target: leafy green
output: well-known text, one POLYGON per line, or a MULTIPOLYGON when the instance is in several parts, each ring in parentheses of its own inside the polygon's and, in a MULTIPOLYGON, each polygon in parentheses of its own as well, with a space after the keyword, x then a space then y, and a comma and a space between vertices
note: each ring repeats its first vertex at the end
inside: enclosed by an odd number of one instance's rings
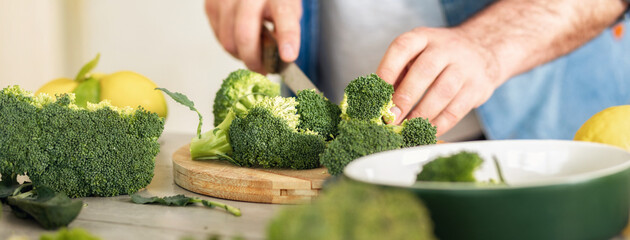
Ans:
POLYGON ((139 204, 156 204, 170 206, 187 206, 196 203, 201 203, 203 206, 211 208, 219 207, 224 209, 228 212, 235 216, 241 216, 241 212, 240 209, 234 207, 223 203, 206 200, 195 198, 187 197, 181 194, 172 196, 162 197, 163 198, 152 196, 154 197, 144 197, 137 193, 136 193, 131 196, 132 202, 139 204))
POLYGON ((44 234, 40 236, 40 240, 100 240, 100 238, 95 236, 91 234, 87 231, 83 229, 79 228, 68 229, 66 228, 62 228, 56 232, 48 234, 44 234))
POLYGON ((223 80, 220 88, 216 93, 213 106, 214 124, 215 127, 222 123, 230 110, 239 115, 245 113, 258 102, 268 97, 280 96, 280 88, 278 84, 271 81, 264 76, 255 72, 243 69, 239 69, 229 74, 227 78, 223 80))
POLYGON ((17 86, 13 86, 0 90, 0 157, 0 173, 10 175, 27 174, 34 186, 47 186, 58 192, 63 192, 72 197, 97 196, 113 196, 123 194, 131 194, 148 185, 152 181, 156 157, 160 149, 158 141, 164 126, 164 119, 155 114, 142 109, 134 110, 130 108, 120 109, 103 102, 86 108, 77 107, 72 94, 64 94, 54 98, 47 95, 33 96, 30 92, 23 90, 17 86))
POLYGON ((274 216, 267 230, 267 240, 291 240, 295 239, 308 240, 373 240, 391 239, 428 240, 436 239, 433 233, 433 225, 428 212, 420 200, 407 191, 391 188, 386 188, 354 182, 342 181, 324 189, 322 194, 309 205, 303 205, 284 209, 274 216))
POLYGON ((483 163, 483 159, 476 153, 472 152, 464 151, 448 156, 439 157, 427 163, 423 166, 422 170, 417 176, 417 181, 427 181, 450 182, 476 182, 476 179, 474 175, 475 170, 483 163))

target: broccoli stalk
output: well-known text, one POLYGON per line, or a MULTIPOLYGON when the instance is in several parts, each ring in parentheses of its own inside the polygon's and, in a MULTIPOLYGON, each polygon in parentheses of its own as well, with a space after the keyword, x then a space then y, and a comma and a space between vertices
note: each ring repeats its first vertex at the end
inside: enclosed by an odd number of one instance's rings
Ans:
POLYGON ((203 117, 195 107, 193 102, 188 97, 181 93, 173 92, 163 88, 155 88, 158 90, 162 91, 177 102, 187 107, 198 114, 199 122, 197 130, 197 134, 191 141, 190 148, 191 158, 194 160, 201 160, 220 159, 229 161, 237 165, 241 165, 231 158, 232 150, 227 134, 230 126, 235 117, 235 113, 230 109, 228 113, 223 120, 224 121, 214 129, 201 134, 201 132, 203 117))
POLYGON ((192 159, 197 160, 220 159, 228 160, 236 164, 238 164, 231 159, 232 149, 227 134, 228 134, 228 130, 232 122, 235 118, 235 115, 233 111, 229 111, 222 123, 212 130, 199 135, 191 140, 190 151, 192 159))

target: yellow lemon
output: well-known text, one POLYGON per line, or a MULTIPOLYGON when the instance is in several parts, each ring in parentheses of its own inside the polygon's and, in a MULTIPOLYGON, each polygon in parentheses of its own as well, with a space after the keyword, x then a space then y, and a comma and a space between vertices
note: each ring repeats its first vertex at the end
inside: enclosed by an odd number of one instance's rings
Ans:
POLYGON ((47 83, 40 88, 35 92, 35 95, 42 93, 45 93, 49 95, 54 96, 57 94, 66 93, 71 93, 79 84, 78 82, 68 78, 59 78, 51 81, 47 83))
POLYGON ((595 142, 613 145, 623 148, 630 151, 630 105, 622 105, 607 108, 596 114, 586 121, 576 133, 574 139, 574 140, 595 142))
POLYGON ((128 71, 122 71, 100 77, 100 82, 101 89, 100 94, 100 99, 103 100, 108 99, 112 105, 120 107, 128 106, 134 108, 140 106, 149 111, 157 113, 159 116, 164 117, 167 115, 167 108, 165 99, 161 91, 155 89, 157 85, 144 76, 134 72, 128 71))

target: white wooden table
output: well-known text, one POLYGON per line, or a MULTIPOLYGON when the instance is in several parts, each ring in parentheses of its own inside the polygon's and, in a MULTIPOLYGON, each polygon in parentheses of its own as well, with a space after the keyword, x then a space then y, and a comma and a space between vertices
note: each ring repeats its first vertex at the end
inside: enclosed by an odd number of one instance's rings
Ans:
MULTIPOLYGON (((283 205, 259 204, 212 198, 190 192, 174 184, 173 180, 171 156, 175 150, 189 142, 193 135, 183 134, 164 133, 160 139, 161 151, 156 160, 155 175, 151 184, 146 188, 147 194, 162 196, 181 194, 223 202, 241 209, 242 216, 236 217, 220 209, 211 209, 200 206, 176 207, 171 207, 152 205, 143 205, 131 203, 129 196, 83 198, 85 206, 75 221, 70 224, 70 228, 83 228, 103 239, 180 239, 184 237, 192 237, 196 239, 206 239, 212 235, 222 235, 226 240, 236 236, 240 236, 246 239, 264 239, 267 223, 280 208, 289 206, 283 205)), ((12 235, 26 236, 30 239, 39 239, 39 235, 46 232, 32 220, 24 220, 16 218, 10 211, 9 206, 3 205, 0 220, 0 240, 5 239, 12 235)))

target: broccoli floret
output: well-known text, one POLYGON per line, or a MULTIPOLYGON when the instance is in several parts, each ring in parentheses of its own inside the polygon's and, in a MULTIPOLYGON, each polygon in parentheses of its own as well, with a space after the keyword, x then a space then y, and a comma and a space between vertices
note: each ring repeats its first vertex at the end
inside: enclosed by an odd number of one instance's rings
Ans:
POLYGON ((341 120, 340 115, 341 111, 339 107, 331 102, 321 94, 316 92, 315 90, 303 90, 298 92, 296 99, 298 103, 297 107, 297 112, 300 116, 300 121, 298 127, 299 129, 315 131, 328 140, 334 138, 337 134, 337 126, 341 120))
POLYGON ((298 130, 299 116, 296 109, 297 102, 292 98, 273 97, 263 100, 256 105, 244 116, 236 116, 229 129, 229 140, 233 148, 233 158, 239 165, 250 167, 308 169, 320 166, 318 159, 319 154, 324 151, 326 144, 325 139, 314 132, 298 130))
POLYGON ((328 168, 328 172, 333 175, 337 175, 341 173, 346 165, 357 158, 370 154, 390 150, 397 149, 403 146, 404 142, 403 137, 399 134, 395 133, 392 128, 372 122, 356 120, 350 120, 348 121, 341 121, 339 128, 339 135, 329 143, 324 153, 320 156, 320 160, 323 165, 328 168))
POLYGON ((143 109, 117 108, 106 102, 95 104, 89 103, 85 109, 76 105, 73 94, 61 94, 56 99, 43 93, 35 97, 31 93, 23 90, 16 86, 0 90, 0 158, 0 175, 27 174, 35 186, 42 185, 47 186, 58 192, 64 192, 71 197, 98 196, 112 196, 122 194, 131 194, 148 185, 152 179, 156 156, 160 148, 158 141, 164 126, 164 119, 143 109))
POLYGON ((436 127, 431 124, 426 118, 419 118, 405 119, 400 126, 387 125, 392 127, 394 131, 402 135, 404 140, 404 144, 403 147, 411 147, 423 145, 434 144, 438 141, 436 135, 437 131, 436 127))
POLYGON ((241 114, 246 112, 258 102, 267 97, 280 96, 280 88, 278 84, 271 81, 262 75, 248 70, 240 69, 229 74, 227 78, 223 80, 223 82, 220 88, 217 92, 214 101, 213 109, 214 119, 214 126, 216 127, 223 121, 231 108, 236 114, 241 114))
POLYGON ((483 160, 477 153, 464 151, 459 153, 443 157, 439 157, 427 163, 423 166, 422 170, 417 176, 417 181, 427 181, 450 182, 475 182, 476 180, 474 173, 483 162, 483 160))
POLYGON ((342 112, 341 116, 343 120, 354 119, 371 121, 383 125, 383 121, 392 123, 395 119, 395 115, 389 110, 394 106, 392 98, 394 91, 394 87, 375 74, 358 77, 349 83, 344 90, 344 96, 340 106, 342 112))
POLYGON ((327 189, 311 204, 283 209, 271 220, 267 230, 267 239, 278 240, 300 239, 305 240, 333 240, 356 239, 368 240, 375 239, 408 239, 429 240, 436 239, 433 233, 433 225, 428 212, 423 203, 411 193, 403 190, 382 187, 354 182, 343 181, 333 185, 327 189))

